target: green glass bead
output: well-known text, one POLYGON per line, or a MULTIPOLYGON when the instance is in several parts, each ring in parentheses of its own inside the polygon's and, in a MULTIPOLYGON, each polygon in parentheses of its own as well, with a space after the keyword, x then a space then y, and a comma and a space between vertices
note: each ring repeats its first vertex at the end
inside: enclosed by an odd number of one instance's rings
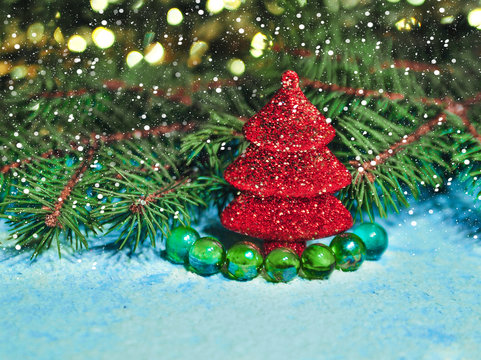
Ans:
POLYGON ((330 246, 331 250, 334 252, 336 259, 336 268, 337 268, 343 271, 354 271, 359 268, 366 258, 366 248, 362 240, 357 235, 350 233, 344 233, 339 235, 338 235, 331 241, 330 246))
POLYGON ((234 279, 244 281, 253 279, 258 275, 263 263, 263 258, 258 247, 248 241, 235 243, 227 252, 226 259, 226 268, 228 275, 234 279))
POLYGON ((170 235, 166 241, 166 256, 168 260, 174 263, 184 264, 187 260, 189 250, 196 240, 200 238, 200 237, 197 231, 190 227, 181 226, 172 230, 170 235))
POLYGON ((301 264, 302 272, 307 279, 327 279, 334 270, 336 263, 336 258, 334 252, 326 245, 317 243, 309 246, 303 251, 301 258, 301 264))
POLYGON ((193 244, 189 251, 189 262, 193 271, 200 275, 211 275, 219 272, 225 260, 225 251, 223 246, 216 238, 210 237, 202 237, 193 244))
POLYGON ((267 256, 264 263, 265 270, 267 275, 271 281, 276 282, 286 282, 290 281, 295 278, 299 270, 300 266, 300 260, 298 255, 293 250, 286 248, 278 248, 271 251, 267 256))
POLYGON ((363 223, 356 228, 353 233, 359 236, 365 244, 367 253, 366 260, 378 260, 382 255, 388 246, 388 238, 387 233, 384 228, 379 225, 375 223, 363 223))

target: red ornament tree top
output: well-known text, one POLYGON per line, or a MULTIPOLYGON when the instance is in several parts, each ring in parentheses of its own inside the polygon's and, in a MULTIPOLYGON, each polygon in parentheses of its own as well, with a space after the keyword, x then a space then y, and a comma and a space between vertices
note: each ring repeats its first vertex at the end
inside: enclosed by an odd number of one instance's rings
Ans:
POLYGON ((285 246, 293 248, 300 254, 305 246, 305 241, 336 234, 346 230, 352 226, 352 216, 332 194, 351 183, 350 173, 335 157, 325 145, 331 141, 335 134, 334 128, 326 122, 325 117, 312 105, 301 91, 297 74, 291 70, 283 73, 282 86, 269 103, 248 121, 243 129, 246 137, 252 143, 242 155, 229 165, 224 174, 226 180, 242 192, 221 214, 221 222, 229 229, 265 240, 265 252, 269 251, 276 247, 285 246))
POLYGON ((254 144, 270 150, 294 152, 319 148, 329 143, 335 137, 335 129, 327 123, 325 118, 305 96, 300 88, 298 75, 293 71, 286 71, 282 78, 282 87, 264 107, 246 123, 243 129, 246 139, 254 144))

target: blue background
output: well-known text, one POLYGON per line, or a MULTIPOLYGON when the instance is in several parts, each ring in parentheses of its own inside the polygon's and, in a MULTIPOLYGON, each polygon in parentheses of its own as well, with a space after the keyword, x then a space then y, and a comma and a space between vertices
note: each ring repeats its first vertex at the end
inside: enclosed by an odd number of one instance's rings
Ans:
MULTIPOLYGON (((368 359, 477 359, 481 350, 481 242, 476 236, 479 214, 471 198, 458 189, 422 201, 380 222, 388 231, 390 246, 380 261, 366 263, 355 273, 335 272, 328 281, 309 281, 298 278, 287 284, 271 284, 260 278, 244 283, 227 280, 220 274, 205 279, 161 259, 157 250, 146 247, 132 256, 96 245, 90 250, 73 254, 66 251, 60 261, 55 251, 47 252, 34 262, 29 261, 30 253, 5 244, 0 246, 0 359, 193 359, 288 359, 368 359)), ((207 214, 197 228, 214 232, 219 227, 215 213, 207 214)), ((5 225, 0 224, 0 241, 6 238, 5 225)), ((224 239, 232 243, 236 235, 224 233, 224 239)), ((98 239, 98 245, 112 239, 98 239)))

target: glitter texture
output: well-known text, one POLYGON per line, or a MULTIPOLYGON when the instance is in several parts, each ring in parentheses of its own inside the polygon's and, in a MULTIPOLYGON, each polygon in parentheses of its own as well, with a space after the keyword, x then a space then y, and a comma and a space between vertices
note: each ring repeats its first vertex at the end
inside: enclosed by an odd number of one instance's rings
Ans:
POLYGON ((264 250, 266 254, 278 247, 290 247, 300 255, 305 247, 305 241, 337 234, 352 227, 352 218, 348 210, 332 194, 351 183, 350 173, 335 157, 326 146, 334 137, 336 131, 307 99, 300 89, 298 75, 292 71, 286 71, 282 78, 282 86, 267 105, 249 120, 244 127, 244 134, 251 144, 226 170, 224 175, 226 180, 242 192, 221 214, 221 222, 228 229, 264 240, 264 250))
POLYGON ((222 220, 224 224, 228 223, 231 230, 245 233, 251 236, 266 240, 285 241, 289 242, 307 240, 329 236, 347 230, 352 224, 350 213, 334 195, 323 195, 311 198, 297 198, 261 197, 243 192, 225 209, 222 215, 222 220))
POLYGON ((263 196, 270 196, 274 195, 281 196, 310 197, 327 193, 333 193, 350 184, 351 180, 350 173, 325 146, 319 150, 298 152, 299 153, 283 152, 274 152, 252 145, 228 167, 224 175, 227 181, 241 191, 250 191, 263 196))
POLYGON ((326 145, 335 137, 335 129, 326 122, 325 118, 305 96, 299 87, 299 80, 297 74, 293 71, 286 71, 283 75, 282 82, 283 86, 265 106, 245 124, 243 131, 245 136, 250 142, 269 150, 286 152, 293 152, 317 149, 326 145))

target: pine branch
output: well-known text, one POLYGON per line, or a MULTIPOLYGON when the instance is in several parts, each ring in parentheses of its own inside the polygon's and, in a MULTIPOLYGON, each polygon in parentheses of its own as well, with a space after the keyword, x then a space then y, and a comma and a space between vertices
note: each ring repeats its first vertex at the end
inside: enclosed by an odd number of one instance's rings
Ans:
MULTIPOLYGON (((446 115, 440 114, 421 126, 415 131, 409 135, 405 135, 403 139, 393 144, 386 150, 375 156, 375 160, 367 161, 361 163, 356 160, 351 160, 349 163, 357 168, 358 173, 362 176, 366 176, 370 182, 374 182, 375 177, 371 171, 384 163, 406 147, 414 143, 432 131, 438 126, 442 125, 446 120, 446 115)), ((360 177, 356 177, 354 181, 359 181, 360 177)))
MULTIPOLYGON (((9 164, 4 165, 0 170, 0 173, 5 174, 14 169, 18 168, 26 164, 28 164, 34 161, 35 160, 31 157, 19 160, 16 161, 16 162, 9 164)), ((57 149, 51 149, 41 154, 39 157, 45 159, 49 158, 54 157, 60 158, 65 156, 65 152, 63 150, 57 149)))
MULTIPOLYGON (((155 137, 179 131, 186 131, 192 128, 193 124, 182 125, 176 124, 167 126, 161 126, 148 130, 139 130, 126 133, 117 133, 110 135, 92 135, 93 143, 87 147, 84 153, 84 159, 67 181, 59 195, 54 194, 51 189, 37 187, 34 193, 27 187, 21 188, 16 184, 17 188, 23 189, 22 196, 23 200, 18 200, 18 193, 15 193, 11 200, 5 199, 5 204, 11 204, 6 208, 7 214, 14 212, 17 216, 7 215, 12 224, 30 224, 24 227, 17 225, 13 226, 13 238, 21 245, 27 245, 33 243, 42 233, 42 240, 37 245, 33 256, 37 256, 44 248, 49 248, 53 241, 56 241, 60 255, 60 237, 63 233, 70 243, 73 235, 76 240, 76 247, 87 247, 88 245, 84 235, 79 231, 83 225, 87 231, 97 229, 101 219, 92 218, 91 214, 82 209, 90 204, 85 204, 83 190, 77 191, 76 186, 87 175, 95 157, 104 158, 111 158, 111 149, 106 148, 107 154, 98 152, 107 145, 123 144, 124 149, 128 149, 128 156, 132 159, 132 147, 128 142, 155 137), (78 202, 83 204, 76 212, 66 207, 67 199, 75 210, 78 202), (49 199, 57 199, 56 203, 51 203, 49 199), (49 231, 48 228, 55 228, 55 231, 49 231), (29 213, 36 214, 33 218, 29 213)), ((16 177, 23 176, 33 183, 37 183, 36 173, 34 169, 43 168, 49 157, 40 157, 20 164, 26 169, 22 170, 18 165, 16 177)), ((184 208, 188 203, 198 205, 202 202, 191 194, 192 189, 176 194, 184 197, 184 201, 177 204, 187 219, 188 215, 184 208)), ((83 188, 96 184, 103 183, 110 177, 90 172, 90 177, 84 183, 83 188)), ((158 171, 159 167, 155 162, 151 166, 151 170, 158 171)), ((167 164, 163 169, 173 169, 172 164, 167 164)), ((136 161, 140 163, 144 160, 138 156, 136 161)), ((167 208, 172 208, 172 199, 168 199, 171 203, 167 208)), ((133 208, 129 206, 127 210, 130 214, 133 208)), ((148 224, 155 223, 159 220, 151 220, 148 224)), ((165 161, 169 162, 168 157, 163 156, 165 161)), ((84 138, 78 141, 85 144, 84 138)), ((164 222, 163 228, 165 232, 166 227, 164 222)), ((124 161, 123 156, 118 161, 124 161)), ((118 152, 116 156, 122 156, 118 152)), ((149 158, 153 162, 154 158, 149 158)))
POLYGON ((141 196, 139 200, 135 203, 130 206, 130 211, 135 214, 142 214, 145 210, 145 206, 149 206, 151 203, 155 203, 161 198, 170 193, 174 191, 176 187, 184 183, 189 182, 190 179, 186 178, 185 179, 177 180, 170 186, 168 188, 159 190, 147 196, 141 196))
MULTIPOLYGON (((290 67, 300 72, 307 97, 332 121, 338 135, 330 147, 342 163, 354 165, 350 170, 357 181, 338 195, 351 210, 361 216, 365 212, 372 217, 376 208, 382 216, 407 204, 408 191, 417 196, 421 186, 441 187, 443 177, 455 171, 473 178, 480 173, 481 149, 476 119, 479 114, 480 90, 478 58, 452 50, 458 60, 456 64, 450 62, 453 57, 447 50, 435 65, 420 62, 434 57, 427 51, 414 59, 395 60, 391 54, 396 47, 387 40, 369 36, 360 29, 319 31, 319 20, 314 12, 305 9, 302 20, 311 31, 294 31, 292 17, 284 16, 279 21, 280 35, 269 24, 263 31, 282 45, 283 50, 266 51, 264 57, 248 63, 245 76, 235 80, 224 76, 219 63, 203 64, 196 73, 182 65, 157 67, 155 72, 148 66, 122 72, 111 70, 94 79, 65 74, 65 65, 50 68, 32 84, 15 87, 17 95, 5 93, 4 102, 0 104, 2 165, 0 175, 0 215, 9 220, 12 236, 18 244, 35 246, 34 255, 56 242, 59 251, 63 237, 75 247, 86 247, 87 231, 119 232, 118 246, 136 249, 147 237, 154 246, 160 234, 167 235, 170 227, 178 223, 188 223, 196 208, 212 201, 221 209, 234 191, 221 176, 226 166, 248 146, 241 132, 245 119, 259 109, 278 86, 280 72, 290 67), (440 117, 451 126, 437 126, 440 117), (90 146, 98 143, 93 156, 90 146), (88 133, 95 132, 93 144, 88 133)), ((298 10, 294 4, 286 4, 286 13, 298 10)))
POLYGON ((85 159, 78 168, 69 180, 62 191, 53 209, 45 208, 51 211, 45 218, 45 224, 49 227, 58 227, 62 228, 62 224, 58 222, 60 217, 62 208, 70 195, 73 189, 81 179, 83 175, 88 169, 94 158, 100 146, 99 140, 94 140, 92 145, 88 147, 85 153, 85 159))
MULTIPOLYGON (((187 177, 178 178, 179 174, 173 165, 152 167, 152 163, 159 160, 151 156, 146 156, 144 166, 126 171, 121 170, 114 167, 107 169, 103 176, 106 181, 99 187, 98 191, 104 198, 116 200, 107 203, 98 208, 93 212, 93 216, 106 228, 106 234, 118 230, 120 234, 117 241, 120 249, 130 243, 133 252, 148 237, 152 245, 156 247, 156 242, 159 235, 164 236, 168 235, 170 227, 177 222, 189 224, 191 211, 197 207, 205 205, 200 194, 206 189, 202 184, 187 177)), ((180 158, 173 156, 168 156, 173 160, 180 158)), ((118 154, 119 159, 124 156, 118 154)))

